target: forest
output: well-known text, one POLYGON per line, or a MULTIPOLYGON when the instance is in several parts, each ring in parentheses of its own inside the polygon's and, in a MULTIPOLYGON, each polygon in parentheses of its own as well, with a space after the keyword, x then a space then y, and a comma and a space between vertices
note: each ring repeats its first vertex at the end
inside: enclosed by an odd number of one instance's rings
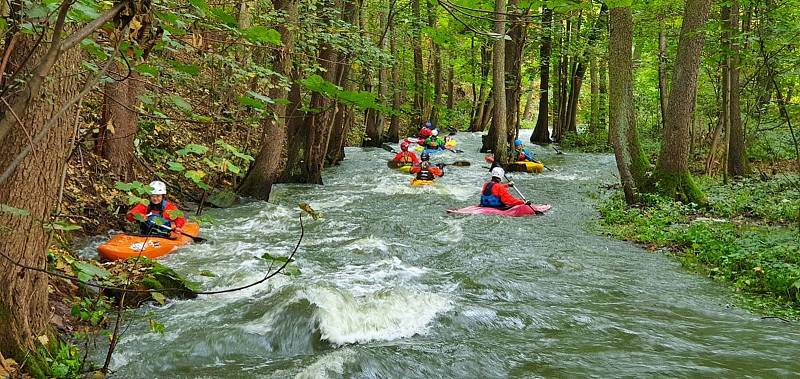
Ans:
MULTIPOLYGON (((526 250, 525 261, 549 252, 583 248, 578 241, 606 241, 608 251, 628 251, 635 242, 635 255, 608 255, 596 268, 611 273, 631 260, 648 278, 663 272, 683 274, 666 288, 689 280, 700 296, 743 309, 731 322, 751 326, 748 316, 769 324, 751 327, 753 335, 776 335, 800 318, 800 138, 795 127, 800 118, 800 0, 657 0, 636 2, 620 0, 6 0, 0 2, 0 146, 0 358, 0 377, 165 376, 233 376, 252 363, 202 345, 233 364, 228 370, 199 373, 159 360, 164 371, 125 363, 137 346, 126 325, 140 334, 169 335, 180 312, 155 306, 193 307, 222 293, 248 293, 262 283, 264 304, 282 304, 271 291, 308 291, 326 277, 348 278, 356 266, 368 271, 385 261, 363 261, 365 254, 396 261, 388 266, 453 272, 454 288, 503 286, 511 277, 531 275, 539 266, 578 267, 600 258, 599 250, 579 261, 582 249, 558 264, 529 262, 508 277, 498 278, 513 262, 484 262, 486 271, 438 256, 454 245, 466 252, 482 249, 479 234, 490 235, 487 249, 500 254, 526 250), (240 265, 245 250, 259 270, 237 276, 234 264, 141 258, 100 263, 94 249, 114 231, 131 231, 129 209, 159 193, 198 229, 178 229, 197 251, 240 265), (476 202, 488 174, 481 158, 514 172, 514 147, 525 144, 544 165, 542 174, 515 173, 513 189, 553 208, 543 215, 513 221, 479 221, 445 214, 445 207, 476 202), (426 122, 459 144, 443 154, 450 163, 432 191, 387 181, 398 173, 383 168, 388 152, 415 139, 426 122), (416 234, 434 240, 416 252, 394 251, 416 234), (359 239, 353 252, 336 237, 343 224, 359 239), (654 251, 662 253, 657 264, 636 263, 654 251), (327 251, 335 257, 303 256, 305 250, 327 251), (463 236, 453 241, 439 241, 438 233, 463 236), (166 185, 164 193, 153 189, 155 180, 166 185), (573 207, 585 203, 592 213, 573 207)), ((289 336, 267 334, 266 369, 280 377, 318 362, 305 357, 389 341, 458 334, 461 313, 477 295, 428 286, 431 280, 406 279, 383 290, 410 291, 431 304, 418 305, 409 294, 391 298, 400 305, 376 311, 375 320, 327 321, 330 309, 308 294, 312 316, 299 311, 314 327, 275 323, 274 329, 309 329, 311 342, 279 342, 289 336), (332 338, 359 325, 379 336, 332 338), (404 308, 420 313, 421 326, 400 319, 404 308)), ((446 363, 405 356, 397 366, 387 363, 371 374, 387 377, 561 375, 610 375, 552 363, 552 367, 479 363, 493 354, 490 344, 470 347, 474 365, 450 372, 446 363)), ((353 282, 329 282, 357 307, 337 310, 364 315, 389 301, 353 282)), ((369 359, 382 360, 357 349, 354 359, 328 376, 346 377, 370 374, 369 359)), ((530 325, 541 318, 525 312, 550 294, 539 294, 520 303, 496 304, 530 325)), ((242 343, 241 356, 264 347, 244 336, 230 344, 242 343)), ((796 373, 796 361, 763 362, 796 373)), ((710 375, 715 363, 706 362, 690 373, 710 375)), ((756 366, 727 373, 769 375, 756 366)), ((593 319, 625 317, 613 310, 593 319)), ((710 324, 718 319, 692 307, 710 324)), ((595 367, 613 367, 601 359, 595 367)))

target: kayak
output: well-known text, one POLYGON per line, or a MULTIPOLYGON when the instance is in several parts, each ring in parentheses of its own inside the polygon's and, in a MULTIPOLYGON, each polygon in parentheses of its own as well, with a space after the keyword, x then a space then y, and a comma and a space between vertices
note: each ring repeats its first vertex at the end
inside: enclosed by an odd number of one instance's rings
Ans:
POLYGON ((530 206, 522 204, 513 207, 506 210, 495 208, 475 206, 471 206, 459 209, 448 209, 446 213, 453 214, 485 214, 515 217, 531 216, 539 212, 543 213, 550 209, 552 205, 546 204, 533 204, 530 206))
POLYGON ((537 173, 541 173, 545 167, 542 163, 526 161, 517 161, 510 163, 507 167, 508 171, 520 172, 537 173))
POLYGON ((410 185, 413 186, 420 186, 431 185, 435 182, 432 180, 423 180, 413 179, 410 181, 410 185))
POLYGON ((387 166, 390 168, 395 169, 401 172, 406 173, 410 173, 410 171, 413 166, 410 164, 405 164, 391 160, 387 160, 387 166))
MULTIPOLYGON (((192 242, 192 238, 184 235, 180 235, 174 239, 164 237, 132 235, 122 233, 114 236, 107 242, 101 245, 97 249, 101 257, 109 260, 117 260, 130 258, 139 256, 141 251, 141 256, 148 258, 155 258, 163 256, 171 252, 177 248, 192 242)), ((191 222, 187 222, 182 229, 184 233, 195 236, 199 235, 199 225, 191 222)))

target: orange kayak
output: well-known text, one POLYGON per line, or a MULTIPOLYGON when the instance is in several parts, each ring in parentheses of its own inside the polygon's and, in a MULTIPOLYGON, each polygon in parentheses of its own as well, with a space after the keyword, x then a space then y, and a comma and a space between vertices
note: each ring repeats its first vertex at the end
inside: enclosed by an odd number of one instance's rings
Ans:
MULTIPOLYGON (((124 233, 113 236, 108 242, 101 245, 97 248, 101 257, 110 260, 117 260, 124 259, 141 256, 149 258, 155 258, 163 256, 171 252, 177 248, 192 242, 192 238, 184 235, 180 235, 175 239, 165 238, 165 237, 129 235, 124 233)), ((199 236, 199 225, 191 222, 187 222, 182 229, 184 233, 194 236, 199 236)))

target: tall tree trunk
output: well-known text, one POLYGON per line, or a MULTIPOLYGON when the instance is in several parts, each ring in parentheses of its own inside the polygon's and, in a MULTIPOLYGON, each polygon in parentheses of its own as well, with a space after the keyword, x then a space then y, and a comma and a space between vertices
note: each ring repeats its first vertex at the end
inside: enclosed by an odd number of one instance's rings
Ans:
POLYGON ((614 151, 618 170, 625 197, 626 203, 633 205, 636 201, 636 185, 630 168, 632 159, 627 141, 627 132, 636 129, 635 122, 633 90, 633 66, 631 53, 632 49, 632 16, 630 7, 615 7, 610 10, 609 57, 610 97, 610 119, 609 130, 614 151))
POLYGON ((488 96, 486 89, 488 86, 488 76, 491 64, 491 54, 485 43, 481 47, 481 80, 478 101, 475 105, 475 113, 470 131, 475 132, 482 131, 485 127, 485 123, 483 123, 484 118, 484 112, 486 108, 486 100, 488 96))
MULTIPOLYGON (((402 105, 402 98, 399 62, 395 62, 391 69, 392 87, 392 107, 393 111, 390 117, 390 124, 387 139, 390 142, 399 142, 400 136, 400 121, 399 112, 402 105)), ((396 39, 394 21, 391 21, 389 25, 390 41, 390 52, 392 56, 397 56, 396 39)))
POLYGON ((599 64, 600 68, 599 69, 599 105, 600 109, 599 114, 599 123, 601 128, 607 128, 608 100, 608 64, 605 60, 601 60, 599 64))
POLYGON ((600 129, 599 118, 600 107, 598 75, 598 68, 597 57, 593 55, 590 61, 590 75, 591 87, 590 85, 591 98, 589 132, 593 134, 597 133, 600 129))
POLYGON ((728 147, 727 170, 729 175, 733 177, 742 176, 749 174, 746 152, 745 138, 741 119, 739 89, 739 44, 738 40, 739 28, 739 9, 738 0, 732 0, 729 7, 723 7, 723 21, 726 25, 726 43, 728 47, 729 54, 727 58, 726 72, 724 76, 727 82, 728 104, 727 103, 728 123, 729 143, 728 147))
POLYGON ((666 38, 663 20, 660 20, 659 26, 658 45, 658 68, 659 90, 659 94, 661 113, 661 124, 662 128, 665 126, 667 103, 668 105, 666 79, 666 38))
POLYGON ((510 29, 507 32, 511 39, 505 41, 505 68, 506 112, 507 117, 506 130, 507 138, 509 142, 513 142, 517 135, 519 127, 522 73, 522 54, 526 41, 527 23, 522 16, 522 12, 518 7, 518 0, 508 0, 510 29))
POLYGON ((412 10, 412 22, 413 40, 414 76, 415 80, 414 91, 414 111, 417 112, 417 118, 415 124, 418 125, 423 122, 424 114, 426 108, 424 94, 425 90, 423 80, 423 72, 424 74, 422 51, 422 41, 419 23, 421 22, 420 5, 420 0, 411 0, 412 10))
POLYGON ((708 17, 711 0, 687 0, 686 4, 678 47, 674 76, 668 104, 664 139, 655 172, 653 176, 655 189, 663 194, 681 201, 702 204, 706 202, 705 195, 695 184, 688 169, 689 131, 693 106, 697 85, 700 57, 705 38, 703 30, 708 17))
POLYGON ((454 87, 454 67, 451 65, 448 70, 448 87, 447 94, 448 92, 447 107, 450 111, 454 109, 455 96, 454 87))
MULTIPOLYGON (((441 59, 440 46, 431 38, 431 58, 432 64, 434 91, 434 95, 429 118, 433 125, 438 126, 439 113, 441 105, 442 89, 443 81, 442 76, 441 59)), ((431 29, 436 30, 438 27, 437 5, 430 0, 428 0, 427 4, 428 24, 431 29)))
POLYGON ((522 115, 522 120, 529 121, 532 117, 533 102, 534 100, 533 94, 538 90, 531 82, 532 89, 531 87, 527 92, 524 109, 522 115))
POLYGON ((557 141, 559 140, 561 105, 561 99, 563 68, 563 58, 562 58, 564 43, 564 29, 561 19, 556 24, 555 32, 556 40, 556 48, 557 54, 555 55, 556 61, 554 66, 555 80, 553 83, 553 92, 552 131, 551 138, 557 141))
MULTIPOLYGON (((0 183, 0 204, 28 211, 28 215, 16 215, 0 211, 0 225, 3 230, 0 240, 0 251, 12 261, 0 257, 0 341, 0 353, 23 363, 28 351, 33 351, 36 338, 46 334, 50 315, 48 304, 48 275, 20 268, 11 261, 30 267, 46 268, 49 237, 43 223, 49 222, 58 195, 60 179, 70 148, 70 138, 73 134, 75 107, 71 107, 57 119, 50 129, 6 180, 0 183)), ((71 47, 55 59, 47 75, 51 80, 43 80, 37 91, 31 93, 30 104, 15 112, 16 118, 4 107, 1 116, 14 119, 4 138, 0 138, 4 147, 0 151, 0 168, 6 169, 23 149, 30 146, 27 134, 34 136, 43 131, 43 126, 81 91, 81 49, 71 47)), ((9 70, 20 71, 17 78, 28 78, 38 62, 43 60, 50 43, 37 43, 37 35, 22 34, 17 36, 16 48, 11 53, 7 66, 9 70)), ((47 35, 43 40, 50 41, 47 35)))
MULTIPOLYGON (((340 104, 336 109, 334 117, 330 140, 328 144, 326 155, 326 165, 331 166, 336 165, 345 158, 345 153, 344 148, 347 142, 347 137, 352 126, 353 118, 353 106, 349 105, 345 106, 340 104)), ((350 66, 351 54, 340 56, 340 63, 338 66, 335 85, 343 88, 347 91, 355 91, 356 87, 354 80, 350 80, 351 64, 350 66)), ((342 15, 343 21, 354 26, 360 23, 361 7, 362 2, 358 0, 344 0, 342 15)))
MULTIPOLYGON (((138 127, 138 114, 139 96, 143 93, 144 87, 139 74, 132 70, 129 77, 121 81, 113 80, 105 84, 103 108, 100 129, 96 146, 96 152, 100 154, 110 162, 110 168, 122 179, 127 181, 132 173, 132 165, 134 150, 134 141, 138 127)), ((116 77, 124 77, 127 70, 124 65, 118 64, 116 77)))
MULTIPOLYGON (((268 200, 273 184, 280 178, 283 149, 286 142, 287 118, 291 116, 285 103, 277 102, 269 106, 271 115, 261 119, 262 132, 260 150, 237 191, 241 194, 263 200, 268 200)), ((294 44, 294 33, 290 26, 298 20, 298 13, 296 0, 273 0, 273 5, 276 11, 282 12, 285 16, 285 23, 277 24, 276 29, 281 35, 282 46, 277 51, 271 53, 273 68, 276 74, 288 78, 292 78, 292 55, 294 44)), ((274 99, 285 99, 289 94, 289 90, 283 86, 277 86, 270 89, 270 96, 274 99)))
POLYGON ((573 73, 569 100, 567 105, 566 120, 566 130, 570 132, 577 132, 577 118, 578 102, 586 69, 586 63, 590 58, 592 54, 591 48, 597 41, 602 31, 607 29, 608 8, 604 2, 601 6, 600 12, 591 30, 585 47, 581 56, 577 58, 574 75, 573 73))
POLYGON ((545 0, 542 7, 542 18, 541 23, 542 35, 540 45, 540 82, 539 89, 540 93, 539 100, 539 106, 536 126, 530 138, 530 142, 546 143, 550 143, 549 122, 549 108, 548 110, 549 100, 551 47, 552 39, 551 35, 553 27, 552 24, 552 10, 548 8, 545 0))
POLYGON ((503 37, 506 35, 505 22, 505 15, 506 11, 505 0, 495 0, 495 13, 494 32, 497 36, 494 45, 492 70, 493 72, 493 84, 494 104, 492 129, 494 129, 494 134, 490 133, 492 139, 489 143, 495 158, 496 162, 503 164, 507 162, 507 155, 506 110, 505 72, 505 41, 503 37))

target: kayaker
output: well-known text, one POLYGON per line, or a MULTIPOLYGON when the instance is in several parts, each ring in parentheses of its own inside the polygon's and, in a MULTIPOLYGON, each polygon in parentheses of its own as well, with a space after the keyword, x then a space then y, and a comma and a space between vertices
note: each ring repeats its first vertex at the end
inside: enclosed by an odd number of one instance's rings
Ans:
POLYGON ((494 167, 491 171, 491 178, 489 182, 484 184, 482 189, 480 203, 480 207, 489 207, 501 209, 508 209, 514 206, 524 204, 530 205, 531 204, 515 197, 508 192, 508 187, 514 183, 505 184, 501 183, 502 180, 505 175, 505 171, 500 167, 494 167))
POLYGON ((444 175, 443 169, 440 167, 432 165, 429 160, 431 156, 427 153, 423 153, 421 156, 421 163, 411 168, 410 172, 413 174, 416 174, 415 179, 418 180, 434 180, 436 176, 440 177, 444 175))
POLYGON ((438 137, 438 130, 433 130, 430 137, 425 140, 423 145, 425 149, 432 150, 440 150, 445 148, 445 141, 440 137, 438 137))
POLYGON ((186 221, 176 206, 172 203, 166 200, 166 184, 161 181, 153 181, 149 185, 152 189, 149 198, 149 205, 139 203, 130 210, 127 214, 127 219, 132 222, 138 222, 140 227, 141 234, 146 235, 170 236, 170 229, 176 233, 180 233, 186 221), (138 220, 133 216, 137 214, 141 215, 145 221, 138 220))
POLYGON ((419 132, 419 136, 422 140, 431 136, 432 128, 433 130, 432 124, 430 121, 426 121, 421 128, 419 132))
POLYGON ((403 165, 417 165, 421 162, 414 152, 408 151, 410 143, 403 141, 400 146, 402 151, 398 153, 392 158, 393 161, 403 163, 403 165))
POLYGON ((522 140, 516 139, 514 142, 514 150, 511 155, 515 161, 524 161, 537 162, 534 157, 534 154, 524 147, 522 140))

